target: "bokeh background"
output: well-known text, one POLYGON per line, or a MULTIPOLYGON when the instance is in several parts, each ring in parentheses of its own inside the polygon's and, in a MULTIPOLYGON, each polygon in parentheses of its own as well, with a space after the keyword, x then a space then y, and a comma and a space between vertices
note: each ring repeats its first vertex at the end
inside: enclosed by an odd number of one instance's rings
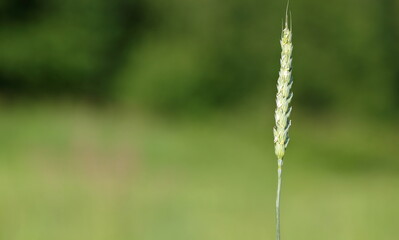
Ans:
MULTIPOLYGON (((233 240, 274 238, 274 207, 276 184, 276 163, 272 135, 275 89, 279 65, 279 39, 286 2, 282 0, 13 0, 1 0, 0 9, 0 239, 11 240, 233 240)), ((294 90, 291 139, 285 162, 282 202, 282 239, 364 240, 379 239, 397 239, 399 235, 399 1, 395 0, 291 0, 294 34, 294 90)))

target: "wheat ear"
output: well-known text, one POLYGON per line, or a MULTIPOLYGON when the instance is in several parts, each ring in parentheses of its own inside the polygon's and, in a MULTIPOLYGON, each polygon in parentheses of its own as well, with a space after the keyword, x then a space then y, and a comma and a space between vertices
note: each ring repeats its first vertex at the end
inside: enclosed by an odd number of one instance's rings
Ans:
POLYGON ((289 106, 293 95, 291 91, 292 81, 292 53, 293 49, 292 38, 292 25, 288 26, 288 4, 287 9, 284 29, 282 30, 281 45, 282 50, 280 64, 281 64, 277 86, 277 88, 275 118, 275 126, 273 130, 274 134, 275 151, 278 161, 278 179, 276 203, 276 239, 280 240, 280 198, 281 194, 282 172, 283 159, 289 140, 288 131, 292 122, 288 119, 293 108, 289 106))

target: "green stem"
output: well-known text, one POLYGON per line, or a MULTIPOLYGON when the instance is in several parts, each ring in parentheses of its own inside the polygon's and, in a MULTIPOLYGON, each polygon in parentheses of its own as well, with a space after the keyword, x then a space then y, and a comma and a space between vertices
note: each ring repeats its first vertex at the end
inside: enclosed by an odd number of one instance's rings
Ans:
POLYGON ((280 199, 281 193, 282 175, 282 169, 283 161, 284 160, 280 159, 278 161, 278 183, 277 188, 276 207, 276 240, 280 240, 280 199))

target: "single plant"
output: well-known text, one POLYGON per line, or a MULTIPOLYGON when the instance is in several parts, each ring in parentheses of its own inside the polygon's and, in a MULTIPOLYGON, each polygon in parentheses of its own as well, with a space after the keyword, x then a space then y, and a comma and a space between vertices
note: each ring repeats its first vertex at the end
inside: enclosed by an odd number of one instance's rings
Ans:
POLYGON ((276 239, 280 240, 280 202, 282 178, 282 169, 285 152, 290 139, 288 132, 291 125, 289 118, 292 108, 290 104, 293 95, 291 88, 293 82, 292 75, 292 53, 293 49, 292 38, 292 24, 288 24, 289 17, 288 16, 288 3, 287 5, 286 17, 285 19, 284 28, 282 31, 281 41, 280 41, 282 50, 280 64, 281 64, 277 86, 277 88, 275 118, 275 126, 273 130, 274 134, 275 151, 278 161, 278 178, 276 204, 276 239))

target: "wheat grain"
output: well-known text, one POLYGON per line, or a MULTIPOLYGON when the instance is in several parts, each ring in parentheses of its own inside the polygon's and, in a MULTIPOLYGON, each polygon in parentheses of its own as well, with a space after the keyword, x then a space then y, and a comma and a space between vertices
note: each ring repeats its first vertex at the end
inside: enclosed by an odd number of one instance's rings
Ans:
POLYGON ((278 181, 276 203, 276 239, 280 240, 280 201, 282 177, 282 166, 285 153, 289 140, 288 132, 291 125, 289 118, 292 108, 290 104, 293 94, 291 91, 292 82, 292 53, 293 49, 292 38, 292 27, 288 25, 288 4, 287 9, 284 29, 282 30, 281 45, 282 50, 280 64, 281 64, 277 86, 277 88, 275 118, 275 126, 273 130, 274 134, 275 151, 278 161, 278 181))

